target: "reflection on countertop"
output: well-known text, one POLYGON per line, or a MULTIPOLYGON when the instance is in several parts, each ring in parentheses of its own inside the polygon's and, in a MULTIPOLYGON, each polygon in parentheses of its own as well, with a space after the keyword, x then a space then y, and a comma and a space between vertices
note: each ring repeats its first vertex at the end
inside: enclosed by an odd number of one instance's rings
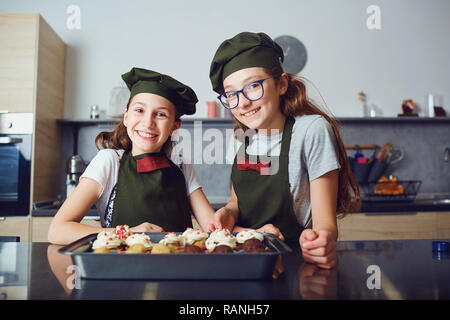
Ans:
POLYGON ((293 251, 282 256, 284 271, 277 280, 271 278, 251 281, 160 280, 97 280, 77 278, 71 257, 58 252, 59 246, 46 243, 30 243, 0 244, 1 262, 23 256, 30 257, 30 261, 0 267, 0 275, 6 272, 29 275, 19 283, 11 278, 5 279, 0 285, 0 293, 7 292, 5 299, 126 299, 139 300, 143 299, 158 300, 172 299, 233 300, 273 300, 326 299, 366 299, 370 300, 413 299, 450 299, 450 261, 447 255, 437 255, 432 250, 432 239, 420 240, 366 241, 341 241, 337 242, 338 266, 331 270, 325 270, 304 262, 297 244, 291 244, 293 251), (28 293, 24 296, 11 290, 4 291, 16 285, 21 286, 28 293))

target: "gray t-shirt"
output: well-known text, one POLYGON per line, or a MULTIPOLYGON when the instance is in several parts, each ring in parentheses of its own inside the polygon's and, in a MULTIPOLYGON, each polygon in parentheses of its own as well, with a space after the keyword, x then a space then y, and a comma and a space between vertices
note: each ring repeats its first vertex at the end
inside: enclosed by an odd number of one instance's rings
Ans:
MULTIPOLYGON (((325 118, 319 115, 306 115, 296 117, 293 127, 291 141, 289 152, 289 166, 288 166, 290 190, 293 201, 293 208, 298 221, 304 228, 312 228, 310 193, 310 182, 331 171, 340 168, 338 157, 338 150, 335 136, 331 125, 325 118)), ((246 152, 250 155, 279 156, 281 149, 282 132, 268 136, 260 134, 256 134, 250 137, 249 145, 246 152)), ((227 163, 232 164, 235 157, 242 143, 232 137, 227 149, 227 163)))

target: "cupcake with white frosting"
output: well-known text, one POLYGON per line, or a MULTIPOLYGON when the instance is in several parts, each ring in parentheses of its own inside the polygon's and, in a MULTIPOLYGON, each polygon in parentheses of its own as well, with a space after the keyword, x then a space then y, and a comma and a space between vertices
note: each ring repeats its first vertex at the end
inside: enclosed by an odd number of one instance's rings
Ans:
POLYGON ((173 250, 174 251, 178 249, 178 247, 183 246, 184 246, 185 242, 185 237, 184 239, 183 235, 177 235, 176 233, 172 232, 168 232, 160 241, 159 243, 167 246, 173 250))
POLYGON ((118 248, 121 244, 121 240, 117 238, 115 234, 112 232, 106 231, 102 231, 97 235, 97 239, 93 242, 92 248, 94 251, 94 253, 102 253, 109 252, 109 251, 105 249, 114 249, 118 248))
POLYGON ((237 241, 238 243, 238 247, 239 249, 243 249, 244 252, 264 252, 265 250, 264 239, 264 235, 252 229, 245 229, 247 230, 240 231, 236 236, 237 241))
POLYGON ((236 238, 238 243, 242 244, 247 240, 252 239, 256 239, 262 242, 264 241, 264 235, 255 230, 251 229, 245 229, 236 234, 236 238))
POLYGON ((194 228, 187 228, 183 235, 182 235, 185 241, 185 245, 194 245, 199 247, 203 247, 205 246, 205 242, 208 237, 208 233, 202 231, 202 230, 198 228, 192 229, 194 228))
POLYGON ((236 248, 236 244, 237 242, 236 237, 233 236, 228 229, 224 229, 220 230, 216 230, 210 234, 209 238, 206 240, 205 244, 208 251, 211 252, 215 251, 216 247, 220 247, 225 246, 230 248, 231 252, 236 248))
POLYGON ((151 241, 150 237, 144 233, 138 233, 130 235, 126 238, 125 242, 128 247, 127 253, 143 253, 149 250, 153 247, 153 243, 151 241))

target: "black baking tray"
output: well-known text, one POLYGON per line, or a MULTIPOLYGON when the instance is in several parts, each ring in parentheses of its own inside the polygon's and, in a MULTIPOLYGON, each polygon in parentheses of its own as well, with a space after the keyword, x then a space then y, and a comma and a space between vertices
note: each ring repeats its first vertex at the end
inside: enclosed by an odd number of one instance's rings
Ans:
MULTIPOLYGON (((198 254, 194 253, 188 254, 181 253, 171 254, 125 254, 117 253, 93 254, 91 247, 97 237, 97 233, 87 236, 59 249, 59 253, 70 255, 74 264, 78 267, 78 273, 81 278, 94 279, 153 279, 157 280, 168 279, 186 280, 213 279, 259 279, 271 277, 278 256, 293 251, 283 241, 271 234, 264 234, 264 242, 270 251, 258 253, 204 253, 198 254)), ((154 244, 158 242, 168 233, 162 231, 161 233, 146 233, 154 244)))

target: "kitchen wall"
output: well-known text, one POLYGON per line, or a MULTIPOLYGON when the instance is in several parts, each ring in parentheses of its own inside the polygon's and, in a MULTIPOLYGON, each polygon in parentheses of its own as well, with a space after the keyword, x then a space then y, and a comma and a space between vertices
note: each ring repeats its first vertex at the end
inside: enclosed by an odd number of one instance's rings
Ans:
MULTIPOLYGON (((341 133, 345 145, 355 145, 376 144, 381 146, 389 140, 395 147, 404 151, 404 156, 402 160, 388 168, 385 175, 391 174, 397 176, 399 180, 417 180, 422 182, 419 193, 450 193, 450 162, 444 160, 444 154, 445 148, 450 148, 450 119, 410 119, 391 119, 384 120, 341 119, 341 133)), ((196 154, 208 155, 212 153, 209 149, 216 139, 208 139, 205 135, 208 129, 213 128, 220 130, 219 136, 223 139, 222 151, 225 156, 226 142, 226 131, 231 129, 233 125, 231 121, 209 122, 204 120, 201 125, 203 137, 194 132, 199 125, 199 121, 185 121, 181 127, 190 133, 191 157, 195 164, 195 168, 206 195, 211 202, 223 202, 230 197, 230 180, 231 166, 227 164, 206 164, 204 158, 199 162, 194 159, 196 154)), ((78 135, 78 152, 82 157, 84 161, 89 162, 97 153, 94 143, 96 135, 101 131, 112 130, 114 125, 101 125, 81 126, 78 135)), ((73 132, 71 126, 63 126, 63 159, 70 157, 73 149, 73 132)), ((363 153, 368 157, 372 155, 373 150, 364 150, 363 153)), ((354 151, 349 150, 347 155, 352 156, 354 151)), ((64 177, 61 182, 64 190, 64 177)), ((220 147, 215 150, 220 152, 220 147)))
MULTIPOLYGON (((415 100, 422 108, 427 92, 441 95, 441 103, 449 109, 450 78, 448 54, 450 50, 450 18, 450 0, 425 1, 421 0, 327 0, 309 1, 287 0, 273 1, 269 0, 251 1, 230 0, 226 1, 194 0, 151 1, 143 0, 126 1, 98 0, 16 0, 0 2, 0 13, 39 12, 67 44, 65 95, 65 118, 88 118, 91 104, 97 104, 107 113, 111 89, 121 83, 120 75, 135 66, 154 69, 167 73, 192 86, 198 94, 200 101, 196 117, 204 117, 206 113, 206 101, 215 99, 208 77, 209 66, 212 56, 221 41, 243 31, 263 31, 274 37, 287 34, 299 38, 307 48, 308 61, 301 74, 311 80, 319 89, 332 113, 337 116, 360 116, 360 105, 356 94, 361 90, 366 92, 369 104, 375 104, 384 116, 395 116, 400 110, 401 101, 406 98, 415 100), (380 7, 380 30, 369 30, 365 22, 373 15, 365 12, 371 4, 380 7), (79 8, 79 29, 73 29, 75 15, 73 8, 79 8)), ((312 96, 320 100, 316 91, 311 89, 312 96)))

